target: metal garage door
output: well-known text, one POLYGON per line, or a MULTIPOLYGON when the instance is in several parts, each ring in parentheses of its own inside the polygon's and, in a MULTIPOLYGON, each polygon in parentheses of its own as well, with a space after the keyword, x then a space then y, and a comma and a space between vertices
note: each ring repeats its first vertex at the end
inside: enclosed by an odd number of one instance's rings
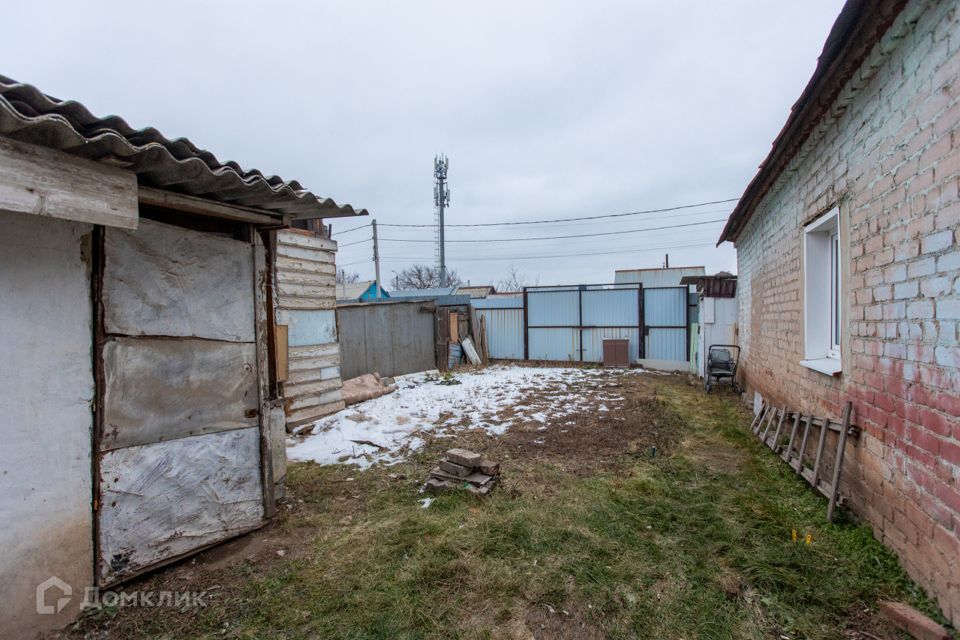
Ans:
POLYGON ((160 563, 258 526, 264 518, 260 447, 259 396, 255 332, 254 245, 224 236, 143 220, 136 232, 107 228, 103 244, 102 323, 101 341, 103 408, 99 437, 98 573, 101 585, 112 583, 160 563))

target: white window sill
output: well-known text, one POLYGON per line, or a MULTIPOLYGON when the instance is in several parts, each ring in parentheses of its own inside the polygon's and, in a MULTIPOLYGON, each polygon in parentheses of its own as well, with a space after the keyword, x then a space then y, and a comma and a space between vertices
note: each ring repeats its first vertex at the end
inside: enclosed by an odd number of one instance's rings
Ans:
POLYGON ((799 361, 801 365, 815 371, 831 376, 836 376, 840 375, 842 368, 841 361, 836 358, 818 358, 799 361))

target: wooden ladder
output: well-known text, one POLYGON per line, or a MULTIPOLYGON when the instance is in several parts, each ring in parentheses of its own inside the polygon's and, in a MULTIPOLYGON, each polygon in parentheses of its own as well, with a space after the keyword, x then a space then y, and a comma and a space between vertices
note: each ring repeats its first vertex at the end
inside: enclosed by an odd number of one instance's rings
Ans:
POLYGON ((790 410, 786 407, 778 408, 764 401, 751 425, 752 432, 768 447, 776 453, 799 475, 828 499, 827 521, 832 520, 839 497, 839 486, 846 443, 849 435, 857 437, 860 431, 851 425, 852 402, 846 402, 840 423, 790 410), (824 476, 824 451, 827 431, 835 431, 838 435, 833 468, 828 482, 824 476), (814 426, 817 430, 817 444, 812 466, 806 467, 806 451, 814 426), (791 422, 789 438, 784 444, 783 439, 786 435, 784 425, 791 422), (799 435, 801 444, 795 447, 799 435))

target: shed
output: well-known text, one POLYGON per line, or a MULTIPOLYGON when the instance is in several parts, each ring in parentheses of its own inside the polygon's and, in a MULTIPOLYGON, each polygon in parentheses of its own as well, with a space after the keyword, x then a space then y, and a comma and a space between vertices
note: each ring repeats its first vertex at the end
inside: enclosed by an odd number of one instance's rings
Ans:
MULTIPOLYGON (((336 297, 338 302, 349 303, 377 301, 377 292, 376 281, 370 280, 353 283, 340 283, 336 285, 336 297)), ((381 284, 380 291, 380 299, 386 299, 392 296, 381 284)))
POLYGON ((683 285, 695 286, 697 291, 699 318, 697 334, 696 359, 696 374, 702 378, 705 374, 707 354, 711 345, 726 345, 737 344, 737 327, 738 311, 736 295, 737 277, 727 272, 720 272, 711 276, 684 276, 679 283, 683 285))
POLYGON ((277 230, 297 219, 353 216, 367 213, 308 192, 297 183, 224 162, 185 139, 168 139, 154 129, 135 130, 119 117, 97 118, 79 103, 54 98, 0 75, 0 299, 2 404, 0 502, 5 524, 0 531, 0 596, 6 609, 0 625, 1 637, 25 637, 68 623, 77 613, 88 587, 108 587, 264 524, 275 511, 275 484, 283 469, 284 400, 278 376, 273 290, 277 230))

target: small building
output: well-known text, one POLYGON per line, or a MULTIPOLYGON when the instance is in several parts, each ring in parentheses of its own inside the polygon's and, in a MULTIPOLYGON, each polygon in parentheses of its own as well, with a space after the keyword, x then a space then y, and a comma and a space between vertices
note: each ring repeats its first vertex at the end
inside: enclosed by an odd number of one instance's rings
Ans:
MULTIPOLYGON (((369 302, 378 300, 376 281, 371 280, 352 283, 338 283, 336 287, 337 302, 347 303, 369 302)), ((386 299, 391 297, 389 292, 381 284, 380 291, 380 299, 386 299)))
POLYGON ((848 0, 829 34, 815 70, 757 173, 745 190, 719 239, 735 243, 738 263, 739 343, 743 348, 741 372, 747 389, 779 407, 837 418, 849 401, 860 435, 854 446, 848 446, 839 489, 853 511, 872 525, 875 536, 895 551, 906 571, 936 599, 947 619, 960 626, 960 251, 960 97, 960 13, 955 2, 920 0, 892 2, 848 0))
POLYGON ((681 279, 680 284, 696 287, 698 315, 696 343, 692 368, 702 379, 706 373, 707 356, 711 345, 737 345, 737 333, 738 309, 736 297, 737 277, 727 272, 720 272, 712 276, 686 276, 681 279))
POLYGON ((364 215, 304 189, 297 183, 225 163, 184 139, 168 139, 154 129, 135 130, 119 117, 97 118, 79 103, 49 97, 34 87, 0 76, 0 324, 5 329, 0 344, 0 414, 0 513, 1 637, 26 638, 74 619, 88 588, 111 586, 266 523, 273 514, 284 465, 284 402, 280 365, 286 347, 278 338, 275 292, 289 309, 301 299, 333 298, 333 288, 306 274, 296 295, 289 295, 290 279, 276 279, 276 261, 299 261, 295 248, 276 258, 277 230, 297 220, 364 215))
POLYGON ((701 276, 706 274, 705 267, 701 266, 691 266, 687 267, 672 267, 616 270, 614 284, 642 284, 644 288, 677 287, 680 283, 681 279, 687 276, 701 276))
POLYGON ((456 288, 456 294, 467 295, 472 299, 483 299, 489 296, 498 293, 493 285, 464 285, 456 288))

